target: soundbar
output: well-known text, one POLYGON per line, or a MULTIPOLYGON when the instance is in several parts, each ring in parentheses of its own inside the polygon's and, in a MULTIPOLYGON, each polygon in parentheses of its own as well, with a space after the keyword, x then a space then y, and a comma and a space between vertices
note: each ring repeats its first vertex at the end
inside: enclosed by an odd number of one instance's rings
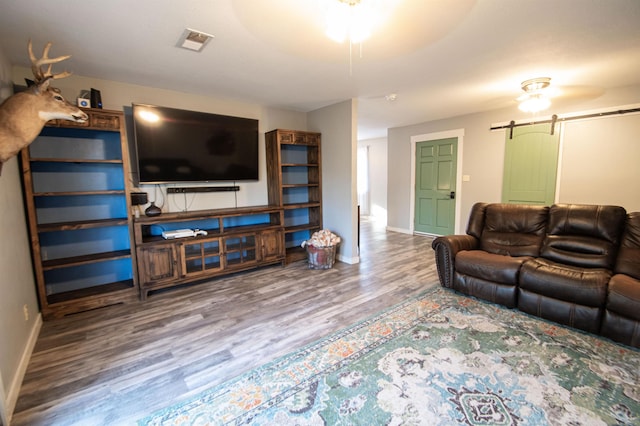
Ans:
POLYGON ((240 186, 210 186, 206 187, 173 187, 167 188, 167 194, 190 193, 218 192, 234 192, 240 190, 240 186))

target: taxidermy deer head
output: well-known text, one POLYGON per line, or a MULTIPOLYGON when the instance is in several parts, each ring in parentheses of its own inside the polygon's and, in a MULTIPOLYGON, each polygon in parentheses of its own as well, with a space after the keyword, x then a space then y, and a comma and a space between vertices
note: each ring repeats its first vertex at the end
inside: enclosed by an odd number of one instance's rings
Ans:
POLYGON ((37 59, 33 53, 31 40, 27 45, 35 80, 35 84, 24 91, 15 94, 4 101, 0 106, 0 174, 2 168, 2 164, 14 156, 23 148, 29 145, 39 134, 47 121, 55 119, 63 119, 78 122, 84 122, 88 120, 88 116, 77 107, 69 103, 60 95, 60 91, 49 86, 51 80, 67 77, 72 73, 66 71, 58 74, 51 74, 52 64, 66 60, 71 56, 62 56, 54 58, 48 58, 51 42, 46 45, 41 59, 37 59), (47 71, 43 70, 44 65, 48 65, 47 71))

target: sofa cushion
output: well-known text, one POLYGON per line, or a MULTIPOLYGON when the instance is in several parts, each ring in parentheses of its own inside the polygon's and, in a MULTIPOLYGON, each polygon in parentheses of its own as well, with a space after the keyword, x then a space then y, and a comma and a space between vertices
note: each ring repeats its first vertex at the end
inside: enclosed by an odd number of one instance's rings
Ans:
POLYGON ((623 207, 612 206, 564 204, 560 204, 550 207, 548 231, 539 256, 556 262, 580 267, 613 269, 617 252, 626 217, 626 212, 623 207))
POLYGON ((528 291, 520 288, 517 295, 518 305, 518 309, 526 313, 590 332, 595 333, 599 333, 603 309, 599 307, 586 306, 562 300, 528 291))
POLYGON ((609 311, 615 312, 636 321, 640 321, 640 281, 626 275, 620 274, 616 274, 610 280, 608 288, 608 294, 606 308, 609 311))
POLYGON ((486 205, 484 227, 480 241, 481 249, 490 253, 514 256, 538 256, 543 239, 545 234, 548 216, 548 207, 544 206, 503 204, 498 203, 486 205))
POLYGON ((636 279, 640 280, 640 212, 634 212, 628 214, 625 228, 614 271, 620 274, 626 274, 636 279))
POLYGON ((517 305, 517 298, 518 290, 517 286, 510 284, 502 284, 480 278, 466 275, 455 272, 453 282, 453 289, 465 294, 495 303, 503 305, 509 308, 515 308, 517 305))
POLYGON ((604 307, 606 299, 608 283, 612 275, 611 271, 601 268, 583 268, 565 265, 544 259, 539 258, 526 261, 521 268, 519 280, 519 287, 530 292, 581 305, 595 307, 604 307))
POLYGON ((458 252, 455 261, 457 273, 480 278, 493 282, 512 285, 516 285, 518 281, 518 275, 522 264, 527 260, 532 259, 529 257, 513 257, 490 253, 480 250, 467 250, 458 252))

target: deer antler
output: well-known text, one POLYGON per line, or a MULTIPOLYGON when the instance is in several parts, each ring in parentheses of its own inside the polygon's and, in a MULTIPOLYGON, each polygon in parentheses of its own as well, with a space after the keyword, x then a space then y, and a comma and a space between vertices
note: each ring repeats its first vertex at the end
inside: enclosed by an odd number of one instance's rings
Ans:
POLYGON ((48 79, 58 79, 67 77, 71 75, 71 72, 66 71, 56 74, 51 74, 52 65, 65 60, 71 57, 71 55, 60 56, 55 58, 48 58, 49 51, 52 45, 51 41, 44 47, 43 54, 41 59, 37 59, 33 53, 31 40, 28 41, 28 49, 29 55, 32 65, 32 70, 37 84, 48 79), (48 65, 46 72, 41 68, 45 65, 48 65))

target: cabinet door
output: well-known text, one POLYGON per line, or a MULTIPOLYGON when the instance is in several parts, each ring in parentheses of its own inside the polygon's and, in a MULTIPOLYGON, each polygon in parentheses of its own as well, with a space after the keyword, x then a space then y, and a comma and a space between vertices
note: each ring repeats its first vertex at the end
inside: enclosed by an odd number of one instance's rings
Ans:
POLYGON ((257 243, 255 234, 248 234, 224 238, 225 264, 225 267, 232 268, 237 266, 240 267, 244 267, 248 264, 255 264, 257 260, 257 243))
POLYGON ((209 239, 198 239, 193 242, 186 242, 180 243, 183 272, 184 276, 188 276, 206 274, 210 274, 222 269, 220 238, 211 238, 209 239))
POLYGON ((273 231, 264 231, 259 234, 260 246, 260 252, 261 256, 260 261, 280 260, 284 257, 283 234, 281 230, 275 230, 273 231))
POLYGON ((138 256, 140 279, 142 285, 149 284, 160 281, 176 279, 179 275, 177 258, 175 249, 173 245, 159 245, 157 246, 147 247, 138 249, 138 256))

